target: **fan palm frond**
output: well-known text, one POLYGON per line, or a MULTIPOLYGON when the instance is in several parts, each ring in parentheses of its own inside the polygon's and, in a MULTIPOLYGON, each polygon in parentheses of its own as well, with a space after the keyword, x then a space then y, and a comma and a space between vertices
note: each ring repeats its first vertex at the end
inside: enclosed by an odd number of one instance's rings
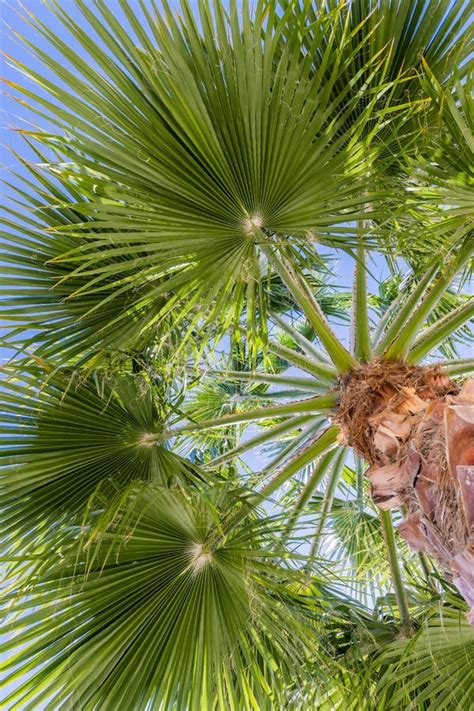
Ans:
POLYGON ((64 549, 62 562, 50 564, 40 586, 27 590, 23 597, 17 589, 5 596, 4 604, 11 607, 12 615, 6 629, 13 637, 5 650, 16 649, 6 666, 7 680, 22 679, 6 700, 9 709, 24 708, 26 704, 80 708, 105 704, 114 707, 192 709, 274 709, 285 686, 304 676, 304 659, 319 654, 315 623, 302 617, 296 598, 288 592, 296 575, 275 563, 275 552, 268 549, 267 539, 274 539, 272 523, 254 516, 239 523, 225 539, 218 533, 229 504, 224 492, 205 499, 198 495, 149 486, 133 487, 112 528, 106 528, 92 545, 83 545, 89 538, 87 533, 64 549))
MULTIPOLYGON (((328 79, 334 70, 333 65, 325 63, 325 50, 334 40, 330 32, 326 31, 317 47, 311 46, 311 39, 327 19, 321 9, 332 12, 331 30, 336 36, 336 43, 345 35, 349 40, 345 50, 352 60, 341 66, 338 76, 331 89, 335 94, 346 91, 355 101, 342 129, 350 133, 368 105, 367 89, 387 82, 393 82, 390 91, 379 95, 377 101, 379 111, 392 111, 392 120, 378 132, 377 138, 383 147, 377 158, 376 172, 392 175, 403 166, 406 157, 416 149, 419 133, 419 115, 405 109, 421 100, 423 109, 422 113, 427 126, 436 127, 437 116, 425 102, 426 94, 419 81, 424 65, 428 64, 437 83, 443 87, 451 81, 455 71, 467 74, 469 53, 469 3, 464 0, 453 2, 443 0, 433 3, 428 0, 390 0, 382 3, 375 0, 355 0, 342 6, 335 0, 313 4, 309 12, 302 11, 306 3, 281 0, 279 4, 286 12, 292 12, 292 21, 302 34, 302 48, 311 58, 316 75, 323 71, 328 79)), ((286 37, 291 38, 290 23, 286 37)))
POLYGON ((74 14, 57 0, 47 0, 60 34, 43 18, 22 10, 40 40, 22 39, 37 67, 9 58, 24 78, 9 88, 35 122, 23 135, 34 162, 19 157, 19 169, 7 183, 10 194, 2 252, 7 340, 19 353, 3 370, 0 385, 0 509, 5 539, 0 564, 8 569, 0 607, 6 614, 5 671, 7 708, 250 711, 446 709, 471 701, 473 642, 458 592, 472 602, 468 564, 468 487, 451 472, 453 431, 469 434, 470 423, 457 417, 471 399, 471 386, 452 379, 474 372, 474 359, 457 357, 456 347, 469 345, 474 306, 464 287, 472 268, 472 108, 469 95, 468 4, 465 0, 356 0, 241 2, 182 1, 179 12, 163 4, 74 0, 74 14), (368 249, 379 249, 393 272, 376 297, 369 293, 368 249), (353 289, 334 285, 331 261, 338 249, 354 259, 353 289), (247 464, 258 447, 263 458, 253 467, 247 464))
MULTIPOLYGON (((9 185, 12 204, 5 206, 5 234, 2 243, 3 297, 5 322, 10 331, 7 337, 13 348, 17 344, 45 360, 59 360, 79 367, 85 362, 96 368, 105 357, 126 360, 150 350, 160 350, 163 357, 172 358, 180 343, 180 331, 164 328, 165 318, 160 321, 161 329, 154 328, 143 334, 143 328, 150 318, 158 318, 169 300, 173 298, 172 289, 157 298, 152 291, 159 283, 164 284, 167 276, 156 273, 151 279, 141 270, 141 279, 132 292, 122 285, 118 287, 113 278, 104 277, 100 291, 92 293, 89 288, 89 279, 61 262, 61 255, 77 247, 77 239, 62 232, 52 235, 51 231, 67 227, 74 230, 76 224, 88 224, 91 235, 97 236, 98 230, 94 220, 69 205, 74 202, 86 205, 91 197, 79 184, 60 182, 48 167, 46 154, 35 151, 42 163, 38 165, 22 160, 23 174, 15 175, 16 184, 9 185)), ((127 249, 118 256, 118 262, 139 276, 127 249)), ((107 252, 107 240, 102 248, 107 252)))
POLYGON ((176 418, 171 405, 159 398, 159 388, 140 375, 124 375, 81 383, 74 375, 59 374, 46 376, 37 370, 17 375, 15 371, 2 381, 0 392, 3 413, 1 454, 3 462, 1 474, 4 544, 11 545, 21 532, 23 544, 32 543, 42 532, 47 536, 48 527, 55 529, 60 521, 70 522, 75 514, 76 523, 80 522, 89 498, 99 492, 105 497, 131 481, 149 481, 165 485, 186 481, 192 485, 201 480, 203 476, 198 467, 169 449, 166 444, 157 442, 170 417, 176 418))
MULTIPOLYGON (((357 100, 348 89, 331 96, 341 72, 319 76, 301 55, 299 43, 282 42, 289 18, 286 13, 278 20, 274 6, 259 1, 251 18, 246 4, 241 14, 233 0, 228 14, 221 5, 200 4, 199 25, 184 1, 180 20, 166 7, 146 31, 139 26, 128 2, 120 3, 129 25, 126 33, 105 2, 97 2, 93 9, 76 0, 84 22, 76 23, 56 1, 50 5, 66 30, 81 47, 81 55, 30 13, 28 20, 63 59, 59 60, 32 45, 31 49, 56 80, 48 78, 15 61, 17 68, 33 82, 33 88, 14 86, 40 115, 47 118, 57 132, 25 132, 61 157, 47 163, 65 189, 53 197, 68 217, 49 226, 48 237, 54 244, 54 267, 64 272, 61 282, 71 301, 89 299, 105 336, 110 329, 116 335, 127 314, 137 317, 126 321, 136 334, 148 331, 167 316, 184 324, 189 334, 195 326, 237 323, 245 300, 252 333, 257 334, 255 318, 265 323, 265 295, 260 277, 260 247, 267 233, 283 235, 283 245, 298 262, 300 241, 313 229, 337 246, 353 243, 351 224, 377 196, 365 188, 371 150, 368 138, 359 144, 358 139, 371 113, 371 99, 350 135, 338 135, 357 100), (73 196, 67 191, 70 186, 80 189, 73 196), (96 33, 106 47, 92 38, 96 33)), ((324 48, 325 65, 334 57, 349 72, 351 34, 342 33, 324 48)), ((49 268, 44 275, 49 300, 43 292, 46 331, 52 327, 48 311, 60 310, 49 289, 53 284, 49 268)), ((328 24, 339 14, 333 10, 308 39, 315 52, 328 24)))
POLYGON ((472 671, 474 660, 474 630, 466 619, 465 611, 453 606, 439 609, 439 616, 434 615, 431 619, 424 623, 412 639, 395 641, 382 652, 381 661, 388 666, 381 676, 378 684, 379 708, 393 709, 402 706, 407 706, 419 709, 437 708, 441 710, 468 708, 471 702, 474 683, 472 671))
MULTIPOLYGON (((423 74, 420 81, 426 96, 431 99, 432 111, 437 123, 436 129, 424 123, 417 154, 409 159, 406 181, 407 202, 397 217, 397 226, 401 226, 399 248, 419 274, 436 251, 444 255, 454 245, 467 237, 472 240, 472 226, 474 215, 474 202, 472 197, 474 180, 474 120, 472 105, 473 77, 469 68, 472 61, 466 61, 464 68, 454 72, 451 83, 444 87, 433 72, 429 62, 423 61, 423 74), (424 240, 412 239, 420 231, 420 224, 424 232, 424 240)), ((463 276, 473 274, 468 264, 463 276)))

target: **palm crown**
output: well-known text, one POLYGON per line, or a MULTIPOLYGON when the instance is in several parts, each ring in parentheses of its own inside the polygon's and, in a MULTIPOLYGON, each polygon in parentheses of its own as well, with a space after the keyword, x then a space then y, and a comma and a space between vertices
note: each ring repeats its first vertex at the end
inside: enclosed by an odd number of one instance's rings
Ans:
POLYGON ((467 41, 467 2, 287 2, 199 3, 197 14, 185 0, 178 10, 121 0, 116 14, 106 3, 75 0, 75 14, 50 3, 78 50, 30 13, 26 18, 50 44, 51 54, 25 41, 47 70, 44 75, 15 59, 13 64, 29 79, 13 93, 44 121, 44 129, 22 130, 34 160, 22 159, 12 182, 3 249, 9 345, 17 354, 4 369, 1 484, 6 584, 8 708, 244 709, 369 708, 465 708, 472 689, 473 633, 465 612, 474 602, 472 534, 472 359, 459 357, 460 345, 469 343, 474 306, 464 288, 472 266, 472 112, 467 41), (329 255, 342 249, 355 266, 351 294, 336 290, 329 255), (368 288, 372 250, 380 253, 391 273, 375 295, 368 288), (334 316, 350 321, 350 348, 340 338, 334 316), (265 458, 260 468, 249 465, 248 453, 263 448, 265 458))

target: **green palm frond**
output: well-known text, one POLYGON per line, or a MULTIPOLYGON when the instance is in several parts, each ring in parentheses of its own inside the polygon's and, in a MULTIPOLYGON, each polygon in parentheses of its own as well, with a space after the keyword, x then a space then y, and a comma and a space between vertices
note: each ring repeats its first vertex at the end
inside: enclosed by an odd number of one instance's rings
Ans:
POLYGON ((165 485, 187 482, 192 485, 201 480, 203 476, 198 467, 157 441, 170 418, 176 419, 175 412, 169 403, 160 399, 160 388, 139 375, 123 375, 83 382, 73 375, 46 375, 36 370, 18 375, 14 372, 1 382, 0 395, 2 413, 1 480, 4 544, 11 546, 21 533, 23 543, 34 543, 35 537, 62 522, 80 521, 90 496, 98 493, 106 499, 126 484, 135 481, 149 481, 165 485))
POLYGON ((439 609, 439 614, 424 624, 411 640, 393 642, 381 655, 381 662, 388 667, 380 677, 378 685, 379 708, 390 709, 405 707, 421 710, 432 708, 441 710, 470 708, 474 686, 474 630, 467 620, 464 611, 453 607, 439 609))
MULTIPOLYGON (((307 15, 303 10, 308 3, 280 0, 280 6, 287 12, 291 12, 293 22, 302 34, 302 45, 312 60, 315 73, 325 72, 326 77, 332 77, 333 64, 325 64, 325 50, 331 42, 338 42, 345 34, 349 40, 344 49, 351 61, 341 66, 331 91, 336 94, 346 92, 352 98, 356 99, 342 129, 350 132, 366 109, 369 100, 366 90, 389 81, 393 83, 390 91, 377 96, 377 105, 381 113, 391 112, 391 121, 379 131, 377 137, 382 147, 375 166, 377 172, 392 174, 398 163, 398 170, 406 158, 417 146, 419 134, 419 114, 406 109, 421 100, 422 113, 427 126, 436 127, 436 112, 429 111, 429 104, 425 103, 426 93, 418 80, 424 65, 428 63, 436 81, 443 86, 450 81, 454 71, 467 71, 465 61, 469 56, 469 3, 464 0, 440 0, 435 3, 425 0, 388 0, 382 3, 375 0, 355 0, 343 6, 336 0, 312 4, 307 15), (327 29, 322 35, 322 40, 316 48, 311 45, 311 40, 326 19, 320 8, 334 12, 330 27, 336 36, 336 41, 327 29)), ((292 32, 288 23, 288 41, 292 32)))
POLYGON ((458 219, 453 220, 453 230, 474 214, 474 202, 472 198, 472 187, 474 180, 474 113, 471 100, 474 83, 472 72, 468 72, 464 78, 462 74, 463 68, 456 71, 453 78, 453 86, 442 87, 433 73, 429 63, 425 61, 422 82, 425 92, 431 99, 436 112, 438 124, 441 130, 434 134, 432 150, 419 168, 419 174, 426 183, 430 183, 439 189, 438 201, 457 210, 452 214, 458 219), (429 163, 429 157, 435 160, 429 163))
POLYGON ((271 521, 253 516, 239 523, 225 539, 218 533, 230 501, 224 491, 204 500, 200 495, 168 490, 149 485, 134 489, 116 518, 113 529, 103 529, 100 538, 84 547, 88 533, 64 550, 63 561, 51 564, 38 587, 5 595, 4 604, 11 607, 11 618, 5 629, 13 637, 4 649, 14 652, 6 665, 8 683, 20 676, 21 681, 5 701, 9 709, 25 708, 25 704, 55 708, 64 704, 71 708, 93 708, 98 704, 118 708, 146 709, 151 704, 158 709, 274 709, 285 686, 304 676, 304 660, 319 653, 316 628, 298 612, 297 598, 289 592, 295 574, 277 564, 266 540, 273 537, 271 521))
MULTIPOLYGON (((407 193, 407 203, 397 220, 403 228, 400 234, 399 248, 420 273, 435 251, 446 250, 467 236, 472 239, 474 212, 473 188, 474 182, 474 116, 472 106, 473 78, 472 59, 464 64, 463 70, 456 71, 449 86, 445 87, 440 84, 428 62, 423 63, 424 72, 421 83, 426 94, 430 98, 437 123, 436 129, 424 124, 417 155, 410 159, 406 183, 407 193), (420 225, 424 232, 423 240, 412 238, 420 231, 420 225), (463 77, 462 71, 468 75, 463 77)), ((473 273, 467 268, 466 275, 473 273)))
MULTIPOLYGON (((98 230, 94 220, 68 205, 73 201, 86 205, 90 197, 78 185, 60 183, 48 169, 45 154, 37 153, 43 164, 39 166, 23 160, 24 175, 15 175, 16 185, 9 185, 12 204, 4 207, 5 215, 1 254, 3 275, 1 294, 3 298, 5 323, 11 327, 9 342, 23 344, 41 358, 57 360, 59 353, 63 361, 80 365, 85 359, 94 368, 111 358, 125 360, 158 350, 169 359, 180 343, 180 332, 172 328, 164 329, 166 317, 160 318, 160 330, 153 328, 145 334, 143 328, 151 318, 157 319, 173 296, 172 290, 158 297, 152 292, 158 283, 164 284, 167 278, 156 273, 150 280, 144 273, 132 292, 117 285, 113 278, 106 276, 102 281, 100 292, 90 292, 88 278, 79 273, 73 274, 71 268, 60 261, 64 253, 76 248, 78 240, 63 233, 52 235, 50 231, 67 227, 74 230, 75 225, 87 222, 90 235, 97 236, 98 230)), ((133 259, 125 249, 117 259, 123 268, 133 268, 133 259)), ((102 251, 108 251, 106 242, 102 251)))
MULTIPOLYGON (((390 306, 402 291, 407 294, 416 284, 416 278, 411 272, 406 276, 398 273, 389 277, 379 285, 379 294, 371 297, 371 303, 377 310, 381 318, 385 314, 390 306)), ((470 298, 469 294, 461 292, 454 283, 441 297, 438 303, 426 320, 426 327, 437 324, 441 319, 453 313, 457 308, 461 308, 466 305, 470 298)), ((473 340, 472 330, 467 322, 458 329, 449 328, 449 335, 440 343, 439 352, 442 357, 453 359, 458 356, 460 347, 470 346, 473 340)), ((419 337, 423 337, 422 330, 419 337)))
MULTIPOLYGON (((48 237, 54 244, 54 265, 64 273, 69 299, 91 300, 105 335, 110 328, 116 334, 128 313, 136 316, 135 334, 147 332, 167 316, 190 332, 198 325, 203 328, 203 304, 207 304, 206 323, 225 327, 237 322, 245 302, 254 336, 256 318, 265 323, 265 295, 260 277, 260 243, 267 241, 266 233, 283 235, 283 246, 298 260, 300 239, 306 244, 308 231, 315 230, 333 244, 351 244, 351 223, 377 196, 364 187, 372 153, 368 140, 357 142, 364 125, 370 118, 371 101, 349 136, 339 133, 358 98, 339 90, 337 100, 330 94, 340 74, 315 76, 314 68, 301 57, 299 43, 282 43, 289 19, 285 15, 277 21, 274 6, 259 2, 251 18, 246 5, 240 14, 233 0, 228 15, 221 5, 200 4, 199 29, 185 1, 180 20, 166 8, 147 29, 139 27, 129 4, 120 3, 130 25, 126 33, 102 0, 92 8, 77 0, 84 21, 79 25, 54 1, 51 6, 66 30, 81 47, 81 55, 30 14, 28 20, 62 57, 60 61, 38 48, 30 47, 57 80, 51 80, 15 61, 17 68, 44 91, 40 92, 15 85, 41 117, 45 115, 58 132, 25 132, 60 155, 48 165, 65 189, 52 201, 74 218, 50 225, 48 237), (100 36, 105 47, 92 39, 92 30, 100 36), (80 191, 72 195, 67 191, 71 185, 80 191)), ((324 49, 325 63, 337 56, 337 66, 349 71, 351 56, 346 47, 352 39, 344 34, 324 49)), ((46 331, 52 327, 47 309, 56 310, 43 293, 46 331)), ((310 37, 311 46, 319 47, 323 26, 310 37)), ((46 273, 43 288, 52 288, 51 275, 46 273)), ((324 28, 335 18, 332 11, 323 22, 324 28)))
POLYGON ((181 2, 179 10, 150 1, 73 0, 74 13, 57 0, 47 0, 49 16, 24 12, 39 41, 21 38, 37 65, 11 59, 24 84, 6 82, 33 122, 22 134, 33 161, 18 156, 18 170, 5 182, 9 192, 1 254, 7 345, 18 349, 0 380, 0 508, 3 531, 1 611, 6 612, 1 665, 7 689, 3 704, 9 709, 208 711, 366 711, 467 708, 472 696, 474 641, 460 597, 426 554, 412 553, 397 534, 398 511, 377 512, 369 495, 364 462, 349 450, 344 396, 372 377, 441 359, 440 370, 459 379, 474 371, 474 360, 461 352, 470 344, 474 302, 465 289, 472 267, 472 108, 466 0, 257 1, 252 10, 247 0, 181 2), (353 286, 336 281, 334 263, 341 251, 354 261, 353 286), (392 272, 375 295, 370 293, 372 256, 377 271, 383 258, 392 272))

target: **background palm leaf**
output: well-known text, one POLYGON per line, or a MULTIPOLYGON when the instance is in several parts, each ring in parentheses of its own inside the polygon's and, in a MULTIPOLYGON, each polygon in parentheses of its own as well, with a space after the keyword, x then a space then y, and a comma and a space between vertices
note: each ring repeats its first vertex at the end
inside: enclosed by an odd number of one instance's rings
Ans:
POLYGON ((436 708, 441 709, 463 708, 469 706, 473 688, 472 669, 474 658, 474 631, 465 618, 464 612, 454 607, 439 610, 439 618, 435 615, 421 626, 414 638, 408 641, 395 641, 382 653, 381 662, 390 664, 380 678, 378 689, 384 708, 391 709, 408 704, 418 709, 436 708))

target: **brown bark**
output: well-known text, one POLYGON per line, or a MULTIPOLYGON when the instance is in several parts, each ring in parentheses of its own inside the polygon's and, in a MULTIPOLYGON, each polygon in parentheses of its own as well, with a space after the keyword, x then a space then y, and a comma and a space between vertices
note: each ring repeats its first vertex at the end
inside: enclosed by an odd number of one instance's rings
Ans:
POLYGON ((433 368, 412 367, 402 363, 383 363, 376 360, 352 372, 342 384, 341 403, 337 419, 347 443, 369 462, 370 466, 365 475, 370 479, 372 499, 382 510, 400 506, 406 515, 399 527, 400 533, 413 548, 433 556, 471 607, 471 620, 474 624, 474 380, 467 381, 462 388, 433 368))

